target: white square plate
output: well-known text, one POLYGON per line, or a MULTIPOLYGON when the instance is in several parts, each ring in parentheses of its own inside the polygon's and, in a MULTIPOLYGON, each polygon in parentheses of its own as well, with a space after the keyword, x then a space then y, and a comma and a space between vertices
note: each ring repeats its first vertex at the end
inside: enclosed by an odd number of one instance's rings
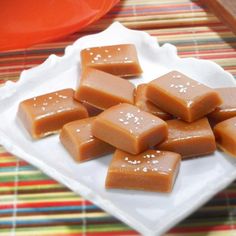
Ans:
POLYGON ((75 163, 59 142, 58 135, 54 135, 37 141, 32 141, 26 132, 18 123, 16 116, 19 102, 27 98, 68 87, 74 88, 80 76, 80 51, 84 48, 96 46, 126 43, 132 43, 136 45, 140 62, 144 72, 142 77, 131 80, 136 84, 147 82, 174 69, 184 73, 196 80, 212 87, 218 87, 235 86, 235 82, 232 76, 213 62, 191 58, 181 59, 177 56, 176 48, 172 45, 166 44, 160 47, 154 38, 143 32, 130 30, 117 23, 113 23, 110 27, 101 33, 84 37, 78 40, 72 45, 67 47, 63 58, 52 55, 40 66, 22 72, 20 79, 17 83, 8 82, 5 86, 0 89, 0 143, 10 152, 36 166, 50 176, 126 223, 144 235, 160 235, 195 210, 236 178, 236 160, 225 155, 217 150, 215 154, 201 158, 183 161, 179 174, 172 193, 165 194, 137 191, 105 190, 104 183, 108 165, 112 156, 110 155, 81 164, 75 163))

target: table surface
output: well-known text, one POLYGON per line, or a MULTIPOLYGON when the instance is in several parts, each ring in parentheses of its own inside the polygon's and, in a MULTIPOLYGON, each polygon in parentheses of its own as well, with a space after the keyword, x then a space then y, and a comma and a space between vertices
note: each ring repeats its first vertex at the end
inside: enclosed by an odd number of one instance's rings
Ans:
MULTIPOLYGON (((75 33, 54 42, 37 45, 24 50, 9 51, 0 53, 0 83, 4 84, 7 80, 16 81, 21 71, 40 64, 52 53, 62 56, 65 47, 83 35, 91 34, 103 30, 114 21, 118 21, 130 28, 143 30, 156 37, 161 45, 168 41, 178 47, 178 52, 181 57, 192 57, 211 60, 219 64, 227 71, 236 76, 236 37, 216 16, 203 6, 199 0, 123 0, 117 5, 104 17, 81 32, 75 33)), ((33 235, 47 236, 56 235, 86 235, 90 236, 101 235, 139 235, 137 232, 105 212, 95 205, 75 194, 31 165, 7 152, 0 145, 0 235, 20 235, 24 236, 33 235)), ((171 236, 181 235, 186 236, 231 236, 236 235, 236 181, 227 188, 218 194, 205 205, 185 220, 169 231, 166 235, 171 236)))

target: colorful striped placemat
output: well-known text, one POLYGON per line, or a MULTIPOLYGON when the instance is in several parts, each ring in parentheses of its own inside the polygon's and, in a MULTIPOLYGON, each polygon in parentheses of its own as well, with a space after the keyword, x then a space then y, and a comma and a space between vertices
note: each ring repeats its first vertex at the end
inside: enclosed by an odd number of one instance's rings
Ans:
MULTIPOLYGON (((54 42, 37 45, 24 50, 17 50, 0 53, 0 83, 4 84, 7 80, 14 81, 18 80, 20 71, 40 64, 52 53, 62 56, 65 47, 81 36, 94 33, 104 29, 114 21, 119 21, 130 28, 143 30, 156 37, 161 46, 167 42, 177 46, 179 55, 183 57, 193 57, 212 60, 219 64, 227 71, 236 76, 236 36, 201 4, 200 0, 123 0, 117 5, 107 15, 97 22, 82 31, 68 36, 54 42)), ((93 236, 105 235, 139 235, 134 230, 100 209, 95 205, 77 195, 44 174, 39 170, 20 159, 6 152, 3 147, 0 147, 0 236, 10 235, 25 236, 79 235, 93 236)), ((218 194, 204 206, 170 231, 165 235, 172 236, 231 236, 236 235, 236 210, 235 206, 236 198, 236 182, 218 194)))

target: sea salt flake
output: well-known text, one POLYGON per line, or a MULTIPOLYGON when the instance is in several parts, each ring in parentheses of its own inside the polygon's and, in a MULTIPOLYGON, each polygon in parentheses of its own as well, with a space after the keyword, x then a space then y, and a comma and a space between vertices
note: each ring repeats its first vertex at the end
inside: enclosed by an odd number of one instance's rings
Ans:
POLYGON ((144 167, 143 170, 143 172, 147 172, 147 167, 144 167))
POLYGON ((156 160, 153 160, 152 163, 154 164, 156 164, 160 161, 156 160))

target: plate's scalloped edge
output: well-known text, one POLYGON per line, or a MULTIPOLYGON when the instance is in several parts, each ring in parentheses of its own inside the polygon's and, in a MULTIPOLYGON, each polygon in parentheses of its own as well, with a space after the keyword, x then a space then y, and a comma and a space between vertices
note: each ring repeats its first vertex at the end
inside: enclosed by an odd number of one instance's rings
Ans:
POLYGON ((0 101, 4 99, 13 95, 19 87, 26 83, 31 82, 35 79, 39 79, 42 80, 48 78, 47 72, 54 67, 57 66, 60 72, 70 68, 65 68, 65 64, 72 66, 79 63, 80 59, 79 52, 83 49, 82 44, 87 41, 88 38, 95 37, 93 38, 100 37, 105 37, 110 34, 115 35, 119 32, 123 32, 127 36, 133 37, 133 34, 136 34, 138 38, 152 46, 155 51, 155 47, 159 48, 159 44, 157 43, 156 39, 145 32, 140 31, 136 30, 131 30, 125 27, 119 22, 115 22, 102 32, 82 37, 75 41, 72 45, 68 45, 65 49, 65 52, 63 56, 59 56, 52 54, 41 64, 32 68, 25 70, 21 72, 19 80, 15 82, 7 81, 0 89, 0 101), (71 62, 69 65, 68 61, 69 59, 71 62), (37 76, 34 75, 37 74, 37 76))
MULTIPOLYGON (((123 32, 126 37, 134 37, 134 33, 137 39, 150 46, 154 52, 160 48, 156 38, 151 36, 147 33, 142 31, 135 30, 131 30, 127 28, 118 22, 113 22, 108 28, 103 31, 99 33, 82 37, 77 40, 71 45, 70 45, 65 48, 65 52, 63 56, 57 56, 54 54, 50 55, 43 63, 35 67, 25 70, 23 70, 18 81, 17 82, 7 81, 4 86, 0 87, 0 101, 4 99, 13 95, 19 87, 23 84, 28 83, 28 81, 33 82, 34 79, 38 79, 42 80, 48 78, 48 70, 49 70, 56 66, 58 69, 57 73, 64 71, 68 69, 68 65, 72 66, 80 62, 80 58, 79 53, 84 47, 80 46, 89 39, 99 37, 105 37, 110 34, 116 36, 120 36, 120 32, 123 32), (67 63, 69 59, 71 63, 67 63)), ((166 53, 172 60, 172 64, 180 60, 184 63, 190 61, 194 63, 202 62, 207 63, 211 67, 215 67, 218 71, 226 73, 229 79, 236 85, 234 78, 229 72, 224 71, 224 69, 214 62, 207 60, 192 58, 181 58, 178 56, 176 47, 171 44, 167 43, 160 47, 167 52, 166 53)), ((56 76, 54 73, 52 76, 56 76)))
MULTIPOLYGON (((117 34, 117 32, 123 32, 127 37, 131 37, 135 34, 141 43, 145 43, 150 47, 151 47, 154 53, 158 49, 165 50, 166 54, 171 58, 173 63, 177 62, 198 64, 204 63, 208 66, 212 67, 220 73, 224 73, 233 84, 236 84, 234 77, 217 64, 211 61, 193 58, 180 58, 177 53, 177 50, 175 46, 167 43, 160 47, 155 38, 144 32, 128 29, 118 22, 116 22, 102 32, 96 34, 83 37, 74 42, 74 44, 70 45, 65 48, 65 54, 60 57, 55 55, 51 55, 40 65, 22 72, 19 80, 15 82, 8 81, 4 86, 0 88, 0 104, 7 98, 13 96, 16 91, 23 85, 30 82, 31 84, 34 79, 46 80, 47 78, 48 71, 54 68, 55 66, 59 68, 59 71, 63 71, 69 69, 67 65, 73 66, 80 61, 79 54, 80 50, 82 50, 81 44, 91 38, 104 37, 108 34, 117 34), (64 63, 69 60, 72 63, 64 63)), ((191 212, 203 204, 218 191, 222 190, 222 189, 236 178, 236 170, 228 176, 221 180, 221 184, 216 188, 212 186, 213 193, 209 192, 202 195, 200 200, 196 201, 194 207, 190 209, 177 208, 174 210, 175 214, 171 214, 169 219, 172 218, 172 222, 170 221, 161 225, 160 223, 154 231, 151 230, 138 222, 133 218, 116 208, 113 204, 109 203, 101 197, 94 195, 89 188, 67 177, 60 174, 60 178, 59 180, 57 172, 53 167, 49 167, 39 160, 16 146, 15 144, 12 144, 8 137, 0 130, 0 142, 6 149, 8 151, 17 156, 21 157, 28 162, 36 166, 48 175, 57 180, 72 190, 98 205, 105 210, 115 216, 143 234, 146 235, 157 235, 162 234, 184 218, 191 212), (178 211, 179 218, 173 217, 178 211)), ((55 73, 59 73, 57 69, 55 73)))

